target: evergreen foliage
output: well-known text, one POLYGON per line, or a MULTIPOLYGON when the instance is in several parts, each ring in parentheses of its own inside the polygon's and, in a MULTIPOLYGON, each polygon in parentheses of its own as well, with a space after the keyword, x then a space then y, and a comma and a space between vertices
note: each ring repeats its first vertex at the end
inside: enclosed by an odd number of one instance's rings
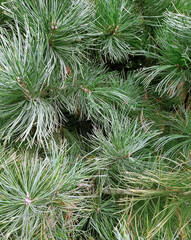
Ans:
POLYGON ((180 240, 191 239, 191 189, 190 185, 191 173, 191 40, 191 3, 187 0, 40 0, 1 0, 0 5, 0 181, 0 238, 10 240, 22 239, 27 240, 134 240, 149 239, 180 240))

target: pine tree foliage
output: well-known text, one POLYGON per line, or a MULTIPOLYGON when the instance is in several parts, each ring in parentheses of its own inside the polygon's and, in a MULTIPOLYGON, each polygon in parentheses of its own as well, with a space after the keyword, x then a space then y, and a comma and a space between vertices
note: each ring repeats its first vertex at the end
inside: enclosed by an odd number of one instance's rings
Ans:
POLYGON ((135 8, 134 4, 130 1, 126 1, 122 0, 118 1, 112 0, 103 1, 95 0, 95 32, 97 32, 98 36, 95 36, 95 41, 94 43, 97 47, 103 57, 107 60, 114 62, 121 62, 125 60, 127 61, 129 57, 129 54, 133 54, 133 50, 140 48, 141 42, 141 16, 135 13, 135 8))
POLYGON ((107 116, 110 112, 109 110, 112 106, 119 107, 123 105, 127 105, 128 110, 135 109, 140 109, 143 104, 141 103, 141 99, 138 94, 141 93, 141 89, 136 89, 136 85, 131 82, 125 82, 123 78, 119 76, 118 72, 109 72, 101 65, 99 66, 89 65, 83 67, 83 75, 81 72, 75 73, 77 74, 76 81, 74 76, 66 80, 63 88, 60 92, 60 98, 62 103, 65 107, 71 114, 78 114, 80 119, 91 119, 92 121, 96 120, 98 116, 103 118, 107 116), (134 95, 131 93, 134 92, 134 95))
POLYGON ((169 134, 168 136, 164 136, 159 139, 156 143, 158 147, 158 149, 163 149, 165 145, 169 145, 165 153, 166 156, 180 154, 180 152, 186 156, 188 157, 190 154, 190 138, 191 132, 190 125, 191 127, 190 118, 190 111, 186 112, 185 110, 181 109, 179 112, 177 111, 175 116, 173 116, 169 117, 167 125, 173 129, 173 133, 169 134))
POLYGON ((131 2, 135 2, 137 10, 141 12, 145 22, 148 25, 156 27, 157 26, 160 24, 164 16, 163 14, 168 10, 173 12, 174 11, 177 9, 184 12, 189 10, 190 4, 188 1, 174 0, 172 1, 158 0, 149 1, 151 0, 134 0, 131 2))
POLYGON ((142 171, 142 164, 145 164, 146 159, 150 159, 150 155, 152 154, 154 150, 152 146, 154 139, 159 133, 159 132, 151 130, 151 123, 144 122, 140 123, 137 118, 131 120, 126 111, 122 113, 114 114, 112 117, 110 122, 106 121, 103 129, 95 128, 91 137, 92 148, 96 149, 100 161, 104 163, 103 170, 105 177, 106 184, 115 185, 119 180, 119 175, 123 172, 130 171, 131 169, 136 172, 142 171))
MULTIPOLYGON (((190 174, 190 161, 184 158, 175 162, 171 160, 158 158, 155 162, 160 164, 154 164, 153 169, 144 171, 146 172, 139 174, 128 172, 124 178, 128 191, 125 187, 124 193, 131 195, 132 198, 125 197, 121 200, 124 205, 132 216, 129 220, 129 228, 125 228, 127 232, 136 234, 137 228, 142 229, 142 233, 145 237, 145 239, 149 238, 158 239, 190 239, 190 214, 188 213, 190 208, 190 188, 189 184, 190 174), (130 188, 133 187, 138 186, 137 188, 130 188)), ((124 216, 124 221, 128 219, 129 215, 128 214, 124 216)))
POLYGON ((0 64, 2 68, 1 73, 1 91, 0 95, 1 107, 1 116, 4 120, 4 123, 1 129, 2 131, 2 135, 6 141, 13 137, 24 140, 28 139, 29 140, 41 142, 51 136, 55 128, 59 123, 59 115, 61 115, 60 111, 54 107, 54 100, 47 97, 49 91, 51 91, 51 87, 55 88, 57 86, 55 77, 52 73, 53 67, 50 60, 48 62, 43 58, 44 50, 43 42, 40 42, 39 38, 33 39, 27 26, 25 37, 21 35, 19 27, 16 22, 17 29, 15 33, 14 29, 10 35, 8 32, 1 29, 1 62, 0 64))
POLYGON ((52 59, 54 65, 60 65, 60 70, 63 77, 68 74, 70 67, 75 73, 80 66, 82 62, 87 59, 86 53, 89 40, 88 36, 89 32, 88 30, 91 25, 91 16, 89 13, 91 10, 87 1, 69 1, 71 0, 61 1, 56 0, 50 1, 34 1, 29 0, 25 1, 11 1, 4 5, 4 10, 8 16, 15 18, 19 21, 20 25, 25 29, 24 23, 27 21, 35 36, 37 32, 40 36, 40 38, 44 40, 46 49, 44 52, 45 56, 43 56, 49 60, 52 59))
POLYGON ((68 153, 64 149, 56 152, 53 150, 52 154, 44 159, 39 158, 39 156, 25 154, 24 156, 15 154, 8 155, 6 154, 1 159, 1 198, 0 203, 1 213, 0 228, 2 238, 7 239, 18 237, 22 239, 39 239, 42 235, 46 238, 51 238, 53 235, 55 230, 55 226, 63 228, 62 231, 67 233, 67 235, 75 229, 74 223, 83 210, 83 202, 86 198, 86 194, 83 193, 83 185, 86 185, 86 178, 90 169, 90 167, 87 171, 86 167, 82 161, 77 159, 75 162, 71 162, 68 153))
POLYGON ((0 181, 0 238, 10 240, 45 240, 49 239, 60 240, 134 240, 148 239, 181 240, 191 239, 191 222, 190 218, 191 194, 190 182, 191 162, 191 114, 190 110, 191 92, 191 26, 190 1, 186 0, 52 0, 1 0, 0 5, 0 181))
POLYGON ((190 88, 190 58, 189 39, 188 37, 190 33, 189 25, 190 17, 185 15, 181 15, 168 12, 167 11, 164 21, 162 30, 160 27, 156 34, 156 46, 152 46, 156 49, 156 53, 152 57, 158 60, 156 65, 149 67, 145 68, 140 76, 143 80, 145 87, 148 87, 152 80, 157 80, 156 89, 155 89, 158 93, 162 95, 168 93, 171 97, 178 93, 184 85, 187 89, 188 92, 190 88), (178 18, 180 22, 181 20, 182 25, 178 23, 178 18))

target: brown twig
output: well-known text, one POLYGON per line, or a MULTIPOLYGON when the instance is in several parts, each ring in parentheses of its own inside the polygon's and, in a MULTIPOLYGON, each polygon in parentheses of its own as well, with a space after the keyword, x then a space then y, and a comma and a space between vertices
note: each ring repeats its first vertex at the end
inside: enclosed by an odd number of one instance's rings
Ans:
POLYGON ((83 91, 87 93, 91 93, 91 89, 90 91, 89 89, 84 87, 81 85, 80 87, 83 91))
POLYGON ((20 77, 17 77, 17 80, 19 84, 23 89, 25 93, 25 94, 29 100, 30 98, 31 100, 31 97, 29 93, 29 91, 26 87, 24 83, 22 82, 20 77))

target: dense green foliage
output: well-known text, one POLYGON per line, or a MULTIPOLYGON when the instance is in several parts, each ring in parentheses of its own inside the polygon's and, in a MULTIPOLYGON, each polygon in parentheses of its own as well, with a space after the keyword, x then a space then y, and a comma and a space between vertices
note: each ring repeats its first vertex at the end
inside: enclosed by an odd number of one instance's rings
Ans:
POLYGON ((0 0, 0 184, 0 239, 11 240, 21 239, 26 240, 152 240, 182 240, 191 239, 191 56, 191 5, 190 0, 33 0, 0 0))

